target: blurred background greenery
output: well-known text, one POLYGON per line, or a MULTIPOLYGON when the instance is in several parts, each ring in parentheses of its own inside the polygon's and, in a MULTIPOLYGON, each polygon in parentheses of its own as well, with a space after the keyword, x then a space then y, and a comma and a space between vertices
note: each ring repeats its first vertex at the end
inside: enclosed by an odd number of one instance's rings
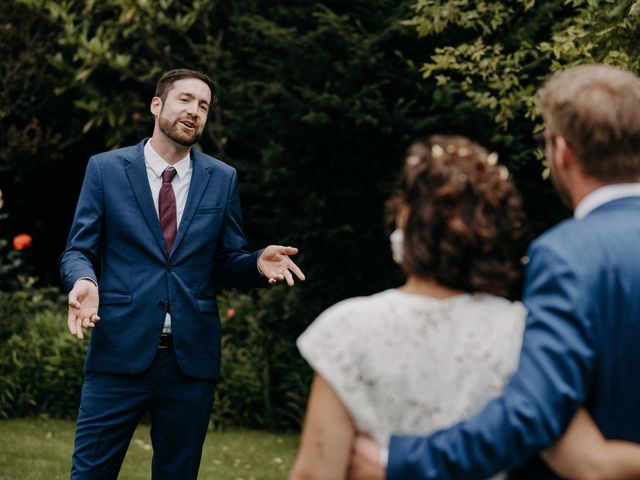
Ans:
POLYGON ((302 251, 297 260, 309 279, 291 290, 281 286, 258 292, 223 292, 220 302, 224 326, 223 371, 213 421, 215 425, 283 429, 299 427, 311 372, 296 352, 295 338, 324 309, 344 297, 364 295, 399 284, 402 278, 390 258, 384 204, 392 190, 403 153, 412 140, 431 133, 463 133, 499 154, 524 196, 532 232, 539 233, 568 215, 545 178, 545 164, 531 134, 542 127, 534 109, 535 92, 548 73, 583 62, 606 62, 639 72, 640 0, 287 0, 18 0, 0 2, 0 123, 0 185, 3 201, 0 219, 0 417, 30 416, 74 417, 77 407, 85 347, 67 336, 63 296, 57 278, 57 259, 63 249, 88 158, 96 152, 136 143, 152 133, 153 120, 148 108, 158 78, 167 68, 186 67, 208 72, 218 85, 218 102, 212 110, 200 148, 238 168, 246 230, 253 249, 271 243, 296 245, 302 251), (30 240, 11 241, 20 234, 29 234, 30 240))

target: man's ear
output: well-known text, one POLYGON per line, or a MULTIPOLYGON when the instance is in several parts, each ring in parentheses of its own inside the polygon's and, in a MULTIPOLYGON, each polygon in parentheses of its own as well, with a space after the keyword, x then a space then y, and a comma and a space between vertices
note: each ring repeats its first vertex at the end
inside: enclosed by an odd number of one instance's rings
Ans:
POLYGON ((577 160, 575 155, 572 149, 564 137, 560 136, 555 136, 555 147, 558 153, 557 157, 559 162, 561 162, 561 166, 565 169, 570 168, 577 166, 577 160))
POLYGON ((151 113, 155 116, 159 115, 162 108, 162 102, 161 98, 156 96, 157 97, 153 97, 153 98, 150 105, 150 109, 151 113))

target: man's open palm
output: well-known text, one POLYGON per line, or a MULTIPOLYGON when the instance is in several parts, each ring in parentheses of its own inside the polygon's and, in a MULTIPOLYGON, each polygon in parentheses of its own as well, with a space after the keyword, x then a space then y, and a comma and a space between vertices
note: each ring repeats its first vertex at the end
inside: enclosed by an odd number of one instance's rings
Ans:
POLYGON ((288 256, 298 254, 298 249, 294 247, 288 247, 276 245, 271 245, 263 250, 258 260, 258 268, 263 275, 268 278, 269 283, 273 284, 279 281, 285 280, 290 287, 294 285, 293 273, 300 280, 304 280, 305 276, 295 263, 288 256))
POLYGON ((100 319, 98 315, 99 299, 99 294, 97 286, 91 281, 83 279, 77 282, 69 294, 68 299, 68 327, 71 334, 75 336, 81 341, 84 337, 83 328, 93 328, 100 319))

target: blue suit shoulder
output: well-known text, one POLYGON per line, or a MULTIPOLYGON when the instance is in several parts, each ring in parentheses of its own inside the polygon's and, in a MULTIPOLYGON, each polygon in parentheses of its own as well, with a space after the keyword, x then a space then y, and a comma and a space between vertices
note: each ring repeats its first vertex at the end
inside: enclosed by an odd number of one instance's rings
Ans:
MULTIPOLYGON (((626 268, 631 260, 637 257, 631 253, 636 251, 637 238, 640 234, 640 198, 637 202, 633 200, 621 200, 603 205, 582 219, 567 219, 543 234, 530 245, 529 254, 531 261, 539 264, 541 260, 545 266, 539 268, 557 268, 561 265, 568 267, 575 273, 591 280, 601 273, 613 269, 615 265, 626 268)), ((640 256, 637 261, 640 265, 640 256)))
POLYGON ((588 226, 585 230, 585 226, 581 222, 572 217, 562 221, 539 236, 532 242, 529 248, 529 254, 542 250, 547 251, 552 251, 561 256, 569 255, 570 257, 575 248, 576 242, 580 242, 580 238, 584 236, 588 231, 588 226))
POLYGON ((640 226, 640 198, 625 198, 607 203, 599 207, 582 219, 569 218, 563 221, 540 236, 532 243, 532 247, 553 247, 558 250, 575 251, 583 251, 591 247, 596 247, 610 242, 613 232, 624 235, 637 231, 640 226))
POLYGON ((129 146, 99 153, 92 156, 93 159, 102 167, 116 164, 120 164, 123 160, 127 160, 131 161, 140 155, 143 155, 143 149, 140 143, 139 145, 129 146))
POLYGON ((204 167, 208 167, 212 169, 216 170, 217 173, 222 173, 226 175, 231 175, 235 174, 236 170, 235 168, 220 160, 214 157, 195 149, 192 150, 194 159, 201 162, 204 167))
POLYGON ((570 217, 560 222, 543 233, 533 241, 533 244, 550 244, 561 243, 562 238, 578 236, 585 231, 583 222, 579 221, 572 217, 570 217))

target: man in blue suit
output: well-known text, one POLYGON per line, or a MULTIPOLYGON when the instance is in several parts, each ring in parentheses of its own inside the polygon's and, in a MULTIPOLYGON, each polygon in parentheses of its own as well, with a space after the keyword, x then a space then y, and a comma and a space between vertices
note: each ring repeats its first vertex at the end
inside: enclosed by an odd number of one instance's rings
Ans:
POLYGON ((631 73, 604 65, 585 65, 554 75, 539 92, 540 108, 546 124, 545 136, 546 153, 555 187, 574 209, 574 218, 564 221, 531 244, 523 300, 529 310, 519 366, 502 395, 487 404, 477 416, 427 437, 393 436, 390 442, 387 468, 383 467, 385 454, 370 440, 359 438, 351 466, 351 479, 401 479, 484 479, 500 471, 526 464, 513 473, 513 478, 558 478, 533 456, 556 441, 581 405, 586 407, 606 438, 640 442, 640 346, 640 130, 640 79, 631 73))
POLYGON ((294 247, 270 246, 258 252, 248 252, 242 222, 235 169, 190 147, 201 138, 215 89, 211 78, 199 72, 179 68, 165 73, 158 83, 150 108, 155 118, 153 136, 137 145, 93 156, 89 161, 66 249, 61 258, 61 276, 70 293, 68 326, 71 334, 83 339, 83 329, 93 328, 85 366, 85 374, 75 440, 71 479, 116 479, 128 445, 142 414, 149 411, 151 422, 151 438, 154 450, 152 473, 154 480, 196 479, 220 369, 220 323, 215 296, 218 278, 226 285, 239 288, 259 287, 285 279, 292 286, 294 275, 303 281, 304 275, 288 256, 298 252, 294 247))

